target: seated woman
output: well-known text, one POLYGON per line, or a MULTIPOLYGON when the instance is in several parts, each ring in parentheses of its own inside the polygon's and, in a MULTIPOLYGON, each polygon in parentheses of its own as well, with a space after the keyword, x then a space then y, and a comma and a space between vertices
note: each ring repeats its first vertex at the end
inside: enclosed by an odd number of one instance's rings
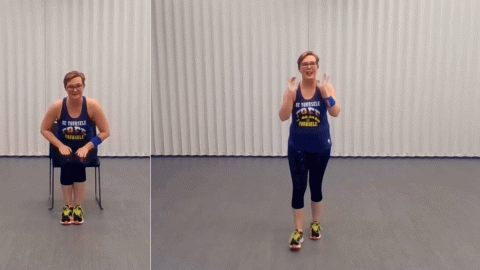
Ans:
POLYGON ((62 210, 60 223, 64 225, 77 224, 84 224, 84 213, 81 206, 84 198, 85 192, 86 170, 85 166, 92 157, 95 149, 103 141, 110 135, 108 122, 100 105, 96 100, 83 96, 85 85, 85 77, 83 73, 76 71, 71 71, 65 75, 64 81, 64 86, 67 93, 67 97, 57 101, 50 107, 45 116, 41 125, 41 133, 53 146, 57 148, 62 157, 61 166, 61 174, 60 179, 65 205, 62 210), (56 120, 58 125, 57 134, 53 134, 52 129, 56 120), (96 126, 99 130, 98 136, 94 136, 96 126))

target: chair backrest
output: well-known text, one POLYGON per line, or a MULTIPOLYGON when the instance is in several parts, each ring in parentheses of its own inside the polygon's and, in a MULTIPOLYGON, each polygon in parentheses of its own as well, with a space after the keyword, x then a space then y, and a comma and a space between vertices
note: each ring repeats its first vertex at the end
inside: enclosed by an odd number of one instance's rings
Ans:
MULTIPOLYGON (((55 164, 55 160, 60 154, 58 150, 53 144, 49 143, 49 157, 53 159, 55 164)), ((58 138, 58 123, 56 120, 53 125, 51 130, 54 135, 58 138)))

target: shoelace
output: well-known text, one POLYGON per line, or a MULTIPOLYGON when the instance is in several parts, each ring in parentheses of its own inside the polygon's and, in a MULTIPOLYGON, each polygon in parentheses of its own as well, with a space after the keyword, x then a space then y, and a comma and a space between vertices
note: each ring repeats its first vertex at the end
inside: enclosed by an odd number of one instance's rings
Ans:
POLYGON ((71 210, 69 207, 65 207, 64 205, 63 209, 63 213, 64 215, 68 215, 71 210))
POLYGON ((323 231, 323 229, 319 223, 315 222, 312 224, 312 228, 315 232, 319 232, 323 231))
POLYGON ((82 208, 78 207, 75 207, 73 210, 74 213, 78 216, 83 217, 83 212, 82 208))
POLYGON ((300 232, 296 231, 295 231, 292 236, 292 239, 298 243, 302 237, 302 234, 300 232))

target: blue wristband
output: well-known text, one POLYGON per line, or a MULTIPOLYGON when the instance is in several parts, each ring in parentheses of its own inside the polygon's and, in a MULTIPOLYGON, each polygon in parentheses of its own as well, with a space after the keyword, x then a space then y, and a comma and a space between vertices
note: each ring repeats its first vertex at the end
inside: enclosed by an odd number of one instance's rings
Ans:
POLYGON ((336 103, 334 98, 331 96, 323 100, 326 102, 328 108, 329 108, 333 107, 336 103))
POLYGON ((92 142, 92 143, 95 147, 96 149, 102 142, 102 140, 97 136, 93 138, 90 142, 92 142))

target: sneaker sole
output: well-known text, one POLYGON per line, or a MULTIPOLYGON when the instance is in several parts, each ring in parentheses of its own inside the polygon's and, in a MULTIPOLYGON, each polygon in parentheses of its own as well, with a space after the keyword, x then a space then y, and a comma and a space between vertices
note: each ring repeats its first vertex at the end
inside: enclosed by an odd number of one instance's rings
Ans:
POLYGON ((301 249, 301 246, 290 246, 290 250, 295 251, 297 251, 301 249))
POLYGON ((303 237, 300 241, 299 245, 289 245, 290 249, 294 251, 299 251, 297 250, 301 249, 301 242, 302 244, 304 240, 303 237))
POLYGON ((73 218, 70 218, 70 221, 60 221, 60 224, 65 225, 71 225, 73 222, 73 218))
POLYGON ((321 236, 317 237, 312 236, 309 238, 313 240, 317 240, 321 239, 321 236))
POLYGON ((72 222, 72 224, 77 225, 82 225, 84 222, 84 220, 80 221, 82 222, 76 221, 72 222))

